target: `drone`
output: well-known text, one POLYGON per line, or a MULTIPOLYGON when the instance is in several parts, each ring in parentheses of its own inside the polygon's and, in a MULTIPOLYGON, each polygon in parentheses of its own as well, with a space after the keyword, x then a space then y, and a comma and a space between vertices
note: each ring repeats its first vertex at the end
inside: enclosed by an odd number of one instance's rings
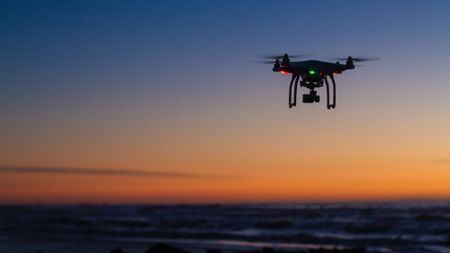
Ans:
POLYGON ((334 76, 350 69, 355 69, 354 62, 361 62, 375 60, 378 58, 369 57, 354 58, 350 56, 346 58, 333 58, 339 60, 335 63, 316 60, 297 61, 291 62, 289 58, 296 58, 304 56, 302 55, 296 55, 290 56, 287 54, 281 55, 263 56, 262 58, 269 60, 259 61, 260 63, 273 64, 273 71, 283 74, 292 74, 289 89, 289 109, 297 105, 297 87, 301 76, 300 87, 305 87, 309 89, 309 93, 303 94, 303 103, 320 103, 320 97, 315 89, 322 87, 325 82, 327 97, 327 109, 336 108, 336 84, 334 76), (328 81, 328 77, 331 80, 333 88, 332 94, 333 98, 330 104, 330 86, 328 81), (341 64, 339 61, 345 61, 345 64, 341 64))

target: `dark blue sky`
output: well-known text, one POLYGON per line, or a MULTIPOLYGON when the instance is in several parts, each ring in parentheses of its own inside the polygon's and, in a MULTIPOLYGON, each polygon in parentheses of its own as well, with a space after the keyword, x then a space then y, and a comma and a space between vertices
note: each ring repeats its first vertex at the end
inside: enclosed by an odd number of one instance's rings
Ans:
POLYGON ((274 52, 311 53, 318 57, 330 57, 352 55, 372 55, 381 57, 382 61, 370 66, 372 73, 391 75, 396 73, 416 75, 419 70, 425 70, 431 64, 435 65, 431 71, 437 71, 444 65, 449 63, 450 33, 448 28, 450 5, 448 1, 266 1, 79 1, 2 1, 0 12, 0 45, 2 80, 1 88, 2 100, 23 95, 30 96, 32 92, 37 96, 75 96, 89 92, 97 97, 102 93, 124 93, 152 89, 156 92, 169 92, 173 89, 195 96, 201 90, 215 90, 226 91, 239 88, 245 91, 246 87, 234 87, 231 83, 247 78, 255 83, 272 76, 271 71, 261 71, 265 67, 270 70, 270 66, 258 66, 249 64, 257 55, 274 52))
POLYGON ((287 77, 282 78, 271 72, 271 67, 252 63, 256 56, 268 53, 309 53, 318 58, 366 55, 381 57, 380 61, 367 63, 365 67, 339 77, 340 92, 353 96, 355 101, 348 104, 361 102, 362 97, 372 94, 383 97, 384 102, 397 101, 424 100, 424 95, 435 101, 440 99, 439 95, 448 92, 448 67, 450 63, 450 2, 444 1, 188 1, 0 1, 0 111, 3 116, 49 113, 48 118, 57 118, 69 112, 82 114, 93 110, 110 110, 115 106, 123 108, 136 103, 138 108, 155 106, 159 108, 158 113, 165 114, 180 101, 195 102, 205 98, 211 107, 217 99, 231 100, 237 97, 256 103, 262 94, 273 99, 270 103, 285 104, 287 77), (400 95, 403 90, 412 94, 400 95))

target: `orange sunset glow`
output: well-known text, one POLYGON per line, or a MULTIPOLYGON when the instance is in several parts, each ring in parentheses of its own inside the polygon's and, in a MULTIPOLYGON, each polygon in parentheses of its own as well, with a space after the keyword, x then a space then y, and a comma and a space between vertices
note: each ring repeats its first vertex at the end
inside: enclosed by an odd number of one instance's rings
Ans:
MULTIPOLYGON (((343 109, 318 119, 296 118, 284 111, 284 107, 280 105, 269 111, 260 112, 255 103, 254 108, 238 109, 245 101, 227 107, 224 100, 220 113, 216 114, 202 104, 182 109, 190 116, 178 115, 174 112, 152 125, 151 119, 133 119, 119 120, 119 125, 110 126, 83 120, 75 128, 72 122, 62 122, 53 129, 53 133, 39 132, 49 126, 24 126, 29 134, 22 136, 6 135, 2 139, 16 140, 14 144, 1 146, 2 164, 11 164, 22 167, 32 166, 40 168, 77 168, 81 171, 93 168, 103 169, 112 168, 125 171, 158 171, 189 174, 178 176, 101 175, 93 174, 16 173, 2 172, 0 199, 8 203, 50 202, 63 203, 104 203, 180 203, 302 201, 369 200, 408 198, 446 198, 450 192, 450 173, 446 159, 450 146, 443 135, 450 121, 431 116, 426 120, 413 124, 413 116, 406 110, 401 113, 406 118, 396 118, 392 112, 381 113, 384 109, 371 109, 374 116, 363 121, 358 120, 367 112, 353 110, 350 105, 342 105, 343 109), (87 131, 88 137, 82 137, 80 131, 87 131), (423 129, 435 129, 426 133, 423 129), (381 120, 391 124, 380 124, 381 120), (350 115, 346 109, 354 111, 350 115)), ((313 113, 324 114, 313 108, 313 112, 302 112, 313 117, 313 113)), ((114 119, 102 119, 108 122, 114 119)))

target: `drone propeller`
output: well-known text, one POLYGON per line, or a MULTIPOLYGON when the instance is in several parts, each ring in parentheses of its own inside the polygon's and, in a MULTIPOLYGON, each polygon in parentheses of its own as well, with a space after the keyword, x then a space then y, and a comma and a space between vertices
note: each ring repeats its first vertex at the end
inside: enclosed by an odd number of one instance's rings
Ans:
POLYGON ((261 60, 252 61, 255 63, 268 64, 274 64, 275 62, 276 61, 262 60, 261 60))
MULTIPOLYGON (((351 59, 355 62, 359 62, 372 61, 380 59, 377 57, 351 57, 351 59)), ((348 60, 348 57, 342 57, 340 58, 331 58, 338 61, 344 61, 348 60)))
POLYGON ((283 54, 279 55, 265 55, 259 56, 259 58, 266 59, 273 59, 271 60, 281 59, 286 56, 290 58, 300 58, 308 56, 307 54, 300 54, 292 55, 286 54, 283 54))

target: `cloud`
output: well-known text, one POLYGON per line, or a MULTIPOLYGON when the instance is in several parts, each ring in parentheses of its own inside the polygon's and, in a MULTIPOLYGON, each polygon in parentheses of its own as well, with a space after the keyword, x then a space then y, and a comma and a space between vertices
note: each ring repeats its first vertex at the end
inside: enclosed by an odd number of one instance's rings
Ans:
POLYGON ((215 177, 219 177, 217 176, 202 174, 195 174, 174 172, 156 171, 133 170, 129 169, 100 168, 84 168, 62 167, 48 167, 26 166, 0 166, 0 173, 25 173, 48 174, 57 174, 97 176, 116 176, 145 177, 151 177, 174 178, 196 178, 215 177))

